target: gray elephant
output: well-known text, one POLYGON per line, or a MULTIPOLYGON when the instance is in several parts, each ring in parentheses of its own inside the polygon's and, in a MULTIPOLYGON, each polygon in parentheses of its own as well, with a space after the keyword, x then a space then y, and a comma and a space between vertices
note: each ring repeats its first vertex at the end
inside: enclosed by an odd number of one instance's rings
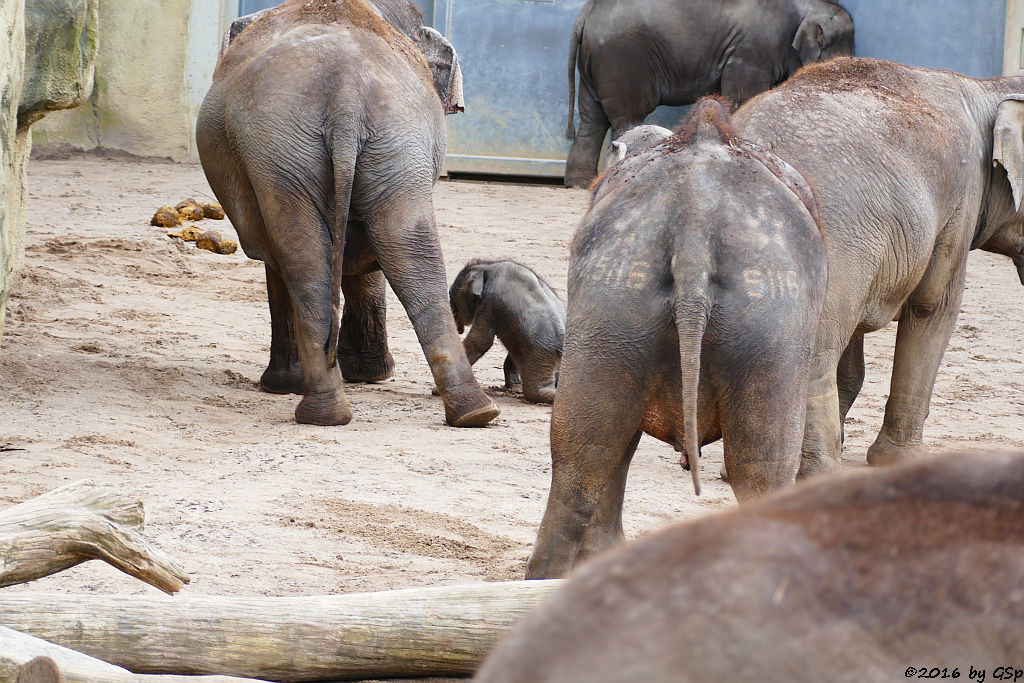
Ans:
POLYGON ((611 142, 605 157, 604 164, 605 170, 625 159, 627 155, 634 154, 662 141, 671 135, 672 131, 660 126, 649 124, 643 124, 629 129, 624 132, 615 140, 611 142))
MULTIPOLYGON (((1024 661, 1024 576, 1024 455, 978 453, 953 455, 815 481, 729 510, 679 524, 614 550, 576 571, 566 584, 518 622, 490 653, 473 679, 478 683, 536 683, 583 681, 590 683, 721 681, 773 683, 796 681, 891 681, 920 677, 968 679, 972 666, 991 672, 1012 663, 1019 671, 1024 661)), ((1002 680, 1015 675, 1012 665, 1002 680)))
POLYGON ((843 421, 859 391, 864 377, 863 335, 899 320, 891 382, 882 428, 867 454, 870 464, 887 464, 913 454, 920 446, 934 381, 959 310, 969 249, 978 248, 1011 257, 1024 283, 1024 78, 971 79, 954 73, 915 68, 879 60, 847 58, 807 67, 786 83, 749 101, 733 118, 742 134, 779 154, 816 183, 821 202, 829 269, 828 289, 812 365, 801 475, 839 468, 843 421))
POLYGON ((602 143, 610 125, 614 140, 625 129, 640 124, 658 106, 690 104, 701 96, 718 92, 739 104, 787 78, 803 64, 854 53, 854 25, 848 11, 828 0, 734 0, 724 4, 719 0, 588 0, 578 15, 571 32, 568 67, 570 94, 568 136, 573 142, 568 156, 565 180, 567 186, 588 186, 596 174, 602 143), (579 66, 579 130, 574 131, 575 71, 579 66))
POLYGON ((461 109, 461 75, 453 48, 433 29, 423 26, 421 14, 406 0, 354 0, 326 3, 289 0, 254 19, 230 41, 220 60, 198 117, 196 138, 201 161, 210 185, 237 230, 246 255, 265 262, 271 319, 271 354, 260 384, 266 391, 304 394, 294 414, 299 422, 323 425, 345 424, 352 418, 341 380, 378 381, 393 374, 393 361, 387 347, 384 302, 385 275, 409 315, 443 398, 446 421, 453 426, 483 426, 499 412, 476 382, 452 320, 446 296, 446 280, 432 204, 432 187, 438 176, 447 145, 444 113, 461 109))
POLYGON ((826 262, 813 190, 799 173, 777 157, 735 136, 723 102, 707 97, 696 104, 680 133, 619 163, 600 178, 589 211, 571 244, 567 331, 551 427, 552 481, 547 506, 527 568, 527 579, 565 575, 574 564, 622 540, 622 505, 628 467, 642 433, 649 434, 679 449, 699 495, 699 446, 722 438, 731 485, 741 501, 794 482, 799 466, 809 363, 826 284, 826 262))
POLYGON ((456 277, 449 290, 450 304, 459 334, 468 326, 472 326, 464 341, 464 347, 471 366, 489 350, 496 335, 508 352, 504 365, 505 387, 512 387, 521 375, 524 396, 528 401, 539 403, 553 403, 565 331, 566 306, 548 284, 527 267, 510 260, 492 261, 477 259, 468 263, 456 277))

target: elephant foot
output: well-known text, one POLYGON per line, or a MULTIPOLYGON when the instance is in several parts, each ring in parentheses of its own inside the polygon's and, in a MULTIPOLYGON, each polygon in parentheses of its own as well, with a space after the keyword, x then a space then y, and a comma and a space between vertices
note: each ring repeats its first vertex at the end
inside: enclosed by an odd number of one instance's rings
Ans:
POLYGON ((304 395, 295 411, 295 418, 298 423, 323 426, 346 425, 352 420, 352 413, 343 391, 340 387, 339 389, 309 394, 304 395))
POLYGON ((524 578, 527 580, 538 580, 562 578, 568 574, 571 567, 571 561, 561 560, 556 560, 540 553, 536 549, 531 554, 528 560, 524 578))
POLYGON ((477 383, 474 381, 455 388, 442 391, 441 393, 445 408, 445 416, 447 424, 454 427, 482 427, 491 421, 500 413, 500 409, 482 390, 477 383))
POLYGON ((259 384, 262 391, 277 394, 303 394, 301 368, 297 361, 284 367, 269 365, 261 377, 259 384))
POLYGON ((901 462, 919 455, 919 445, 907 446, 902 446, 895 444, 880 434, 869 448, 867 454, 867 462, 873 466, 887 466, 901 462))
POLYGON ((821 474, 837 471, 841 468, 841 464, 838 459, 834 460, 830 458, 822 456, 810 456, 803 454, 797 476, 797 480, 803 479, 821 474))
POLYGON ((556 391, 554 387, 541 387, 540 389, 526 393, 524 391, 524 396, 526 400, 533 403, 550 404, 554 402, 556 391))
POLYGON ((723 466, 721 467, 719 475, 721 480, 726 483, 730 483, 730 478, 726 467, 723 463, 723 466))
POLYGON ((393 357, 388 351, 382 356, 375 357, 339 351, 338 361, 344 381, 370 383, 383 381, 393 376, 395 365, 393 357))
POLYGON ((584 189, 588 189, 593 182, 596 176, 591 174, 567 174, 564 178, 563 182, 565 187, 569 188, 584 189))

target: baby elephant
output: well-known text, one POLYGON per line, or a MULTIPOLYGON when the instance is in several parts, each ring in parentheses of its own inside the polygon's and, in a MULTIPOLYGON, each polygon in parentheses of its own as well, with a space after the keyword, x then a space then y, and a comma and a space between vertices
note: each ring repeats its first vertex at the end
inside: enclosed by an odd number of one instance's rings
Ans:
POLYGON ((564 304, 547 283, 528 268, 513 261, 489 261, 477 259, 468 263, 456 277, 449 290, 450 301, 458 332, 462 333, 466 326, 473 325, 464 340, 465 351, 471 366, 491 347, 496 335, 508 351, 504 364, 505 386, 510 388, 521 374, 524 396, 528 401, 539 403, 553 403, 565 331, 566 309, 564 304))

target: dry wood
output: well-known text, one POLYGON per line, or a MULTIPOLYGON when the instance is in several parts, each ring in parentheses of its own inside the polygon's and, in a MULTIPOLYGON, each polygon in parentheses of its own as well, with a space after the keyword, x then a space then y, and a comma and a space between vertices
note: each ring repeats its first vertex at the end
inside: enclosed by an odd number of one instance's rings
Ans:
POLYGON ((221 676, 148 676, 136 675, 125 669, 29 635, 0 626, 0 683, 59 683, 150 683, 256 683, 251 680, 221 676))
POLYGON ((177 592, 189 579, 184 570, 173 560, 143 537, 144 515, 142 503, 119 493, 111 487, 84 480, 69 484, 0 512, 0 587, 26 582, 58 572, 88 560, 99 559, 167 593, 177 592))
POLYGON ((0 594, 0 623, 140 673, 203 674, 211 673, 283 681, 337 680, 380 677, 470 675, 501 636, 523 614, 558 587, 559 580, 478 584, 316 597, 177 597, 172 600, 158 596, 117 597, 88 595, 0 594))

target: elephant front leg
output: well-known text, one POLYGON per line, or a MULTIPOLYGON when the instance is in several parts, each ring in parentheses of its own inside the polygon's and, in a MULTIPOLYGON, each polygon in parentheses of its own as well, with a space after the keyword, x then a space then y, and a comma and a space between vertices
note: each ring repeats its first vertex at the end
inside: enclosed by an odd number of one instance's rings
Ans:
POLYGON ((889 397, 887 401, 882 428, 867 453, 868 462, 873 465, 885 465, 894 463, 917 454, 922 444, 924 422, 928 414, 931 394, 942 356, 955 327, 962 291, 962 283, 946 295, 943 305, 933 310, 926 310, 910 304, 905 306, 899 320, 889 397))
POLYGON ((394 360, 388 349, 386 320, 385 278, 380 270, 365 274, 342 277, 342 287, 345 301, 339 338, 338 361, 343 378, 349 382, 380 382, 392 376, 394 371, 394 360))
POLYGON ((279 272, 269 265, 265 267, 271 322, 271 342, 270 361, 260 380, 260 388, 266 392, 284 394, 291 393, 302 394, 302 375, 295 338, 293 316, 286 286, 279 272))
POLYGON ((480 427, 492 420, 501 412, 479 385, 474 376, 456 328, 449 301, 443 260, 434 222, 429 190, 425 196, 421 193, 412 193, 404 201, 394 198, 392 204, 378 212, 370 224, 370 239, 379 264, 410 318, 444 404, 446 423, 458 427, 480 427))
POLYGON ((837 382, 837 368, 839 352, 833 348, 817 352, 812 358, 808 385, 806 418, 800 465, 797 477, 802 478, 839 469, 841 462, 841 422, 837 382))

